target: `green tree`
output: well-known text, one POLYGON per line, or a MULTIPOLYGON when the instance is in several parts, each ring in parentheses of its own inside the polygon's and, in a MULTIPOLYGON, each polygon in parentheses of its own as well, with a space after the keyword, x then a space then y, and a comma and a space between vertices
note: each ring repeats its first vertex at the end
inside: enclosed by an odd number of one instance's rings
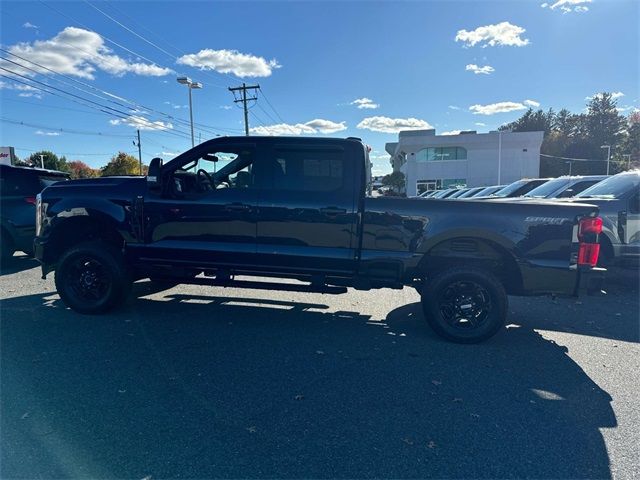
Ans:
POLYGON ((43 150, 31 154, 28 160, 28 163, 36 167, 41 167, 43 163, 45 169, 56 170, 62 171, 69 172, 69 168, 65 157, 63 156, 59 158, 56 154, 50 151, 43 150), (40 161, 43 159, 43 162, 40 161))
POLYGON ((390 187, 396 191, 402 191, 405 187, 405 175, 400 171, 395 171, 390 174, 384 176, 381 180, 382 184, 390 187))
MULTIPOLYGON (((135 175, 140 175, 140 167, 138 159, 124 152, 120 152, 113 157, 108 164, 103 167, 100 172, 101 176, 135 175)), ((144 164, 143 167, 143 174, 146 174, 147 168, 144 164)))
POLYGON ((69 171, 70 171, 72 179, 87 178, 91 178, 96 177, 100 175, 100 171, 90 167, 85 163, 79 160, 68 162, 69 171))

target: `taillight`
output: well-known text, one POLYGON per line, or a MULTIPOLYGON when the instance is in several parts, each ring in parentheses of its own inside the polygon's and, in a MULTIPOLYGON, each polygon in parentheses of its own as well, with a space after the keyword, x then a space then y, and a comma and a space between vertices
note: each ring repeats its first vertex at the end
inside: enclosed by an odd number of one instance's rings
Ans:
POLYGON ((603 223, 601 217, 588 217, 580 219, 578 232, 579 248, 577 261, 578 265, 594 267, 597 263, 599 254, 600 246, 598 242, 599 236, 602 232, 602 227, 603 223))
POLYGON ((24 197, 24 201, 29 204, 34 205, 36 205, 36 198, 35 196, 32 196, 28 197, 24 197))

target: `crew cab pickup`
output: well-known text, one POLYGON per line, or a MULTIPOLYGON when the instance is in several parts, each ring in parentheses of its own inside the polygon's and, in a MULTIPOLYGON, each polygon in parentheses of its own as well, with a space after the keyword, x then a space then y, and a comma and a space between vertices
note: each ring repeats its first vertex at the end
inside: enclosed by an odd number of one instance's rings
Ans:
POLYGON ((104 312, 122 303, 129 294, 132 281, 148 278, 160 284, 184 283, 344 294, 348 287, 363 289, 415 287, 420 294, 426 320, 439 335, 456 342, 469 343, 485 340, 500 330, 507 316, 507 295, 577 295, 580 291, 599 292, 605 269, 596 268, 602 223, 596 206, 581 203, 565 204, 549 202, 515 204, 462 200, 457 201, 366 196, 369 178, 368 148, 358 139, 256 137, 222 137, 207 141, 163 164, 161 159, 152 159, 147 177, 110 177, 72 181, 47 187, 37 198, 37 236, 33 244, 44 276, 55 270, 56 289, 67 306, 80 313, 93 314, 104 312))

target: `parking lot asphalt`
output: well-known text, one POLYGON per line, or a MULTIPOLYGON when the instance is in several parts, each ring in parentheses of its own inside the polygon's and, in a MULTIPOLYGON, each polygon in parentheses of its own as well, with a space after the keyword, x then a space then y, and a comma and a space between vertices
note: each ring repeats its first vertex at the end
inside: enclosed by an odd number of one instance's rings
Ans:
POLYGON ((640 388, 639 297, 637 271, 616 272, 605 297, 572 299, 510 298, 509 326, 484 344, 465 346, 443 342, 427 326, 413 289, 354 292, 339 296, 185 286, 155 292, 146 280, 135 284, 137 300, 106 316, 81 316, 66 309, 55 293, 52 275, 42 281, 35 260, 19 257, 0 276, 1 307, 0 421, 2 478, 294 478, 445 478, 640 478, 640 388))

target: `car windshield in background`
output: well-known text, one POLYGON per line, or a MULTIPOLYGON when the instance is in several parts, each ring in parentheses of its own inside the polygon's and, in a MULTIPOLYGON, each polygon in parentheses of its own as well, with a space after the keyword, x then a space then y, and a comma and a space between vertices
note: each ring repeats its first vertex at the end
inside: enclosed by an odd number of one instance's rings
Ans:
POLYGON ((529 192, 524 195, 525 197, 534 198, 545 198, 570 183, 570 179, 566 178, 556 178, 545 183, 533 189, 529 192))
POLYGON ((578 198, 618 198, 630 190, 635 188, 636 189, 640 187, 640 172, 635 172, 631 173, 626 173, 613 176, 596 184, 575 196, 578 198))
POLYGON ((506 197, 508 196, 524 185, 527 181, 525 180, 520 180, 508 185, 500 190, 499 190, 493 194, 492 195, 492 196, 501 197, 506 197))

